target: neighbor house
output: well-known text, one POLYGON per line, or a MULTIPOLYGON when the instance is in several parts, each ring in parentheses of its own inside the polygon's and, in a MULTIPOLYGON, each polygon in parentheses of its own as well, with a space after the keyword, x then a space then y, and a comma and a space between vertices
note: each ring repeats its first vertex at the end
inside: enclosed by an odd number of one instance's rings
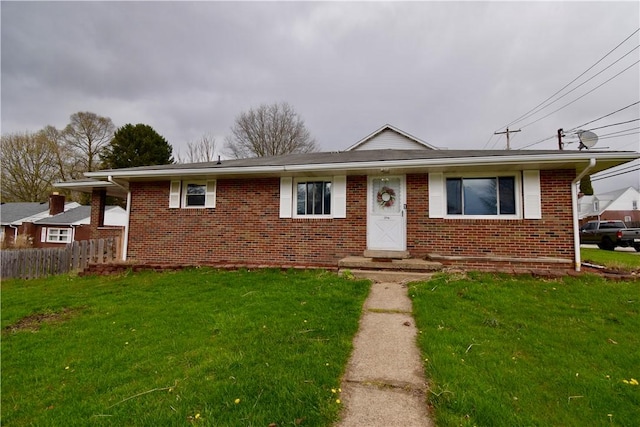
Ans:
MULTIPOLYGON (((91 231, 90 223, 91 215, 91 207, 81 205, 75 202, 65 202, 65 196, 55 193, 49 197, 49 203, 1 203, 0 208, 0 219, 2 227, 1 243, 3 247, 14 247, 16 240, 23 240, 16 246, 25 247, 56 247, 70 242, 90 239, 91 231)), ((127 222, 128 215, 124 209, 118 206, 105 206, 105 226, 122 231, 127 222)))
POLYGON ((581 224, 593 220, 620 220, 625 222, 628 227, 640 227, 640 192, 632 186, 624 189, 589 196, 585 195, 579 198, 579 216, 581 224))
POLYGON ((61 187, 92 193, 92 237, 101 237, 106 194, 127 198, 128 221, 125 230, 124 258, 130 262, 210 265, 336 266, 339 260, 349 256, 433 258, 450 265, 488 269, 507 266, 561 270, 580 269, 578 229, 577 184, 583 176, 637 159, 640 154, 632 152, 529 150, 440 150, 387 124, 346 151, 299 154, 191 164, 175 164, 88 172, 86 181, 59 183, 61 187))

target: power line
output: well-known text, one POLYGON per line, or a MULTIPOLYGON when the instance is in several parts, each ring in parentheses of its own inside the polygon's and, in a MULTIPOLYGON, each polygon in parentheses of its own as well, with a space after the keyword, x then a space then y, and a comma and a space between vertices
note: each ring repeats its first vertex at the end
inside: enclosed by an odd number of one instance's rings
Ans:
POLYGON ((640 104, 640 100, 627 106, 598 118, 572 128, 568 131, 566 132, 570 132, 579 128, 581 128, 589 124, 593 123, 602 119, 608 117, 617 113, 633 106, 636 105, 640 104))
POLYGON ((619 167, 619 166, 614 167, 605 171, 603 171, 593 174, 594 177, 598 178, 602 178, 606 177, 611 174, 615 174, 632 168, 638 167, 638 165, 636 164, 631 164, 619 169, 615 169, 619 167))
MULTIPOLYGON (((640 47, 640 45, 638 45, 624 55, 608 66, 594 75, 577 86, 556 99, 540 108, 538 108, 533 111, 520 119, 519 121, 526 119, 536 114, 546 108, 549 107, 563 98, 567 96, 576 90, 595 78, 610 68, 624 58, 640 47)), ((512 125, 513 123, 509 124, 512 125)))
POLYGON ((617 126, 623 124, 631 123, 633 122, 640 121, 640 118, 636 119, 635 119, 623 122, 613 123, 615 124, 606 125, 594 128, 590 128, 587 130, 596 130, 605 128, 610 127, 617 126))
POLYGON ((626 174, 632 172, 639 171, 640 169, 640 167, 635 168, 637 169, 628 170, 630 171, 623 172, 608 176, 604 177, 592 178, 591 180, 592 182, 597 181, 604 179, 611 178, 617 176, 626 174))
MULTIPOLYGON (((640 127, 632 127, 634 128, 629 128, 614 132, 609 133, 607 134, 599 135, 598 137, 600 138, 622 133, 627 132, 632 130, 636 130, 640 129, 640 127)), ((637 133, 636 131, 635 133, 637 133)))
POLYGON ((621 74, 640 62, 640 59, 623 70, 604 82, 587 92, 579 97, 568 103, 548 114, 534 121, 527 124, 520 126, 521 129, 529 126, 542 120, 563 109, 581 99, 587 95, 591 93, 620 75, 621 74))
POLYGON ((528 115, 530 112, 536 109, 554 97, 576 81, 592 69, 601 62, 608 56, 633 36, 640 31, 640 28, 638 28, 630 35, 621 42, 590 67, 574 79, 559 90, 536 106, 524 114, 501 128, 505 128, 512 125, 517 122, 522 120, 524 116, 528 115))

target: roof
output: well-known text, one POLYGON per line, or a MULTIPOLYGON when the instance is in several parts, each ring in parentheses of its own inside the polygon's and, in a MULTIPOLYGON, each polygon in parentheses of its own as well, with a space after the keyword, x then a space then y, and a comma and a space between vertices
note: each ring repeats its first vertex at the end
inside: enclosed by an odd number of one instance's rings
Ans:
POLYGON ((350 147, 345 151, 350 151, 364 149, 365 145, 371 142, 375 139, 382 136, 383 133, 388 132, 392 132, 402 136, 411 142, 415 145, 417 149, 437 149, 437 148, 391 125, 387 124, 371 134, 367 136, 350 147))
MULTIPOLYGON (((74 225, 89 224, 91 215, 91 206, 87 205, 82 205, 77 207, 56 215, 41 219, 42 220, 35 221, 35 224, 40 225, 74 225)), ((105 216, 110 209, 123 209, 117 206, 105 206, 105 216)))
POLYGON ((199 163, 160 165, 97 171, 85 173, 87 177, 99 180, 110 179, 124 181, 170 179, 184 177, 213 176, 237 177, 264 176, 290 176, 308 174, 327 174, 336 173, 357 174, 378 173, 385 171, 399 173, 464 170, 486 170, 561 169, 581 169, 587 166, 591 159, 596 159, 596 164, 591 173, 593 173, 640 158, 640 154, 633 152, 549 150, 390 150, 372 150, 308 153, 199 163))
POLYGON ((38 214, 44 213, 49 211, 49 206, 48 202, 41 203, 37 202, 18 202, 14 203, 2 203, 0 206, 0 223, 3 225, 8 225, 22 220, 38 214))

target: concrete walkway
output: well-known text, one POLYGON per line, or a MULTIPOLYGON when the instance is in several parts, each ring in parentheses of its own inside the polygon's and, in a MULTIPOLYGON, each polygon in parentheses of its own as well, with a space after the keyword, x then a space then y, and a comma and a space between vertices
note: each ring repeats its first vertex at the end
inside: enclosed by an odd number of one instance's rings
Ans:
POLYGON ((407 293, 407 286, 399 282, 373 283, 369 296, 365 302, 359 330, 354 340, 354 349, 341 385, 341 399, 344 406, 341 416, 341 420, 335 427, 394 427, 432 427, 425 402, 427 386, 422 367, 421 358, 416 341, 417 332, 412 315, 412 305, 407 293))

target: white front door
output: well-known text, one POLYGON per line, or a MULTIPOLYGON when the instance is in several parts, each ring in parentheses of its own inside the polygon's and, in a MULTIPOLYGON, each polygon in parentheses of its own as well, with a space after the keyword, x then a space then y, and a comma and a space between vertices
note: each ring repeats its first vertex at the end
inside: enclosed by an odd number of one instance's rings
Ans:
POLYGON ((404 176, 386 176, 382 177, 369 177, 367 207, 368 205, 367 244, 369 250, 379 250, 402 251, 406 250, 406 221, 405 206, 406 200, 404 176))

